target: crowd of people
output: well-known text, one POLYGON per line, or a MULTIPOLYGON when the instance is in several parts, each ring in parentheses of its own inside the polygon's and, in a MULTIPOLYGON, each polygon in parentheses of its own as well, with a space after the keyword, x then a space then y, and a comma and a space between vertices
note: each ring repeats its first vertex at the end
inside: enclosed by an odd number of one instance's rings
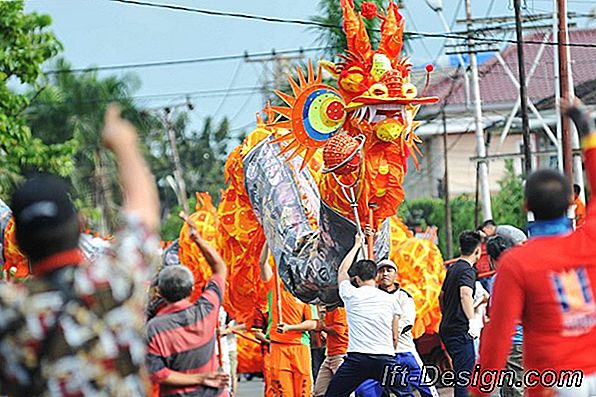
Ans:
MULTIPOLYGON (((252 324, 236 324, 223 310, 227 268, 220 254, 191 227, 191 237, 212 270, 212 275, 196 302, 189 299, 195 286, 192 272, 182 265, 159 267, 159 203, 155 183, 139 150, 135 128, 120 116, 118 107, 111 105, 106 114, 102 141, 115 156, 124 199, 121 228, 112 247, 90 265, 84 261, 79 248, 80 221, 65 184, 57 177, 41 174, 16 189, 11 202, 18 243, 31 262, 32 277, 25 282, 0 284, 0 394, 14 396, 148 396, 147 377, 154 384, 158 396, 225 396, 237 393, 235 334, 249 330, 260 343, 264 362, 265 396, 285 397, 410 396, 439 396, 427 378, 411 332, 416 316, 416 305, 411 295, 399 286, 399 267, 389 259, 366 260, 366 242, 359 234, 338 270, 338 287, 342 306, 320 307, 300 301, 286 290, 264 244, 258 266, 269 297, 267 311, 256 310, 252 324), (155 293, 147 307, 147 284, 154 276, 155 293), (314 343, 312 336, 325 339, 325 355, 319 342, 314 343)), ((583 370, 582 386, 547 390, 543 383, 525 389, 532 396, 596 396, 596 360, 593 348, 596 338, 596 206, 583 207, 577 188, 556 171, 540 170, 527 177, 524 201, 534 220, 528 224, 528 240, 521 230, 489 220, 459 236, 460 257, 449 265, 439 298, 442 316, 439 333, 458 379, 470 377, 476 365, 480 373, 507 367, 521 380, 525 370, 583 370), (575 204, 575 220, 566 216, 570 205, 575 204)), ((596 188, 596 131, 579 104, 567 110, 583 138, 585 162, 591 189, 596 188)), ((455 382, 455 397, 489 393, 479 385, 455 382)), ((501 396, 523 396, 523 383, 500 387, 501 396)))

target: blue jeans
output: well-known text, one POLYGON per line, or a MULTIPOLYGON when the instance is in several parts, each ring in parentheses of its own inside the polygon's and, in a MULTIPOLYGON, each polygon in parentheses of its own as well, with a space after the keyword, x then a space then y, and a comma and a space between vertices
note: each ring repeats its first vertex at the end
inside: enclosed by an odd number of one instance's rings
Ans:
MULTIPOLYGON (((421 385, 422 380, 422 363, 416 353, 405 352, 403 353, 397 353, 395 357, 395 363, 400 366, 408 368, 408 379, 403 383, 407 386, 402 386, 401 382, 397 382, 397 391, 396 395, 400 397, 407 397, 414 396, 412 386, 417 389, 422 397, 439 397, 438 392, 434 386, 421 385)), ((377 380, 368 379, 359 386, 356 390, 356 397, 382 397, 384 389, 377 380)))
POLYGON ((348 397, 364 381, 368 379, 375 379, 381 381, 387 368, 395 365, 394 357, 390 355, 374 355, 358 353, 348 353, 343 362, 333 377, 325 393, 325 397, 348 397))
MULTIPOLYGON (((467 371, 468 375, 468 380, 475 363, 475 355, 473 338, 466 333, 462 335, 441 335, 442 340, 452 361, 454 370, 456 375, 456 380, 461 379, 459 374, 463 371, 467 371)), ((461 384, 461 382, 456 382, 454 397, 468 397, 468 386, 461 384)))

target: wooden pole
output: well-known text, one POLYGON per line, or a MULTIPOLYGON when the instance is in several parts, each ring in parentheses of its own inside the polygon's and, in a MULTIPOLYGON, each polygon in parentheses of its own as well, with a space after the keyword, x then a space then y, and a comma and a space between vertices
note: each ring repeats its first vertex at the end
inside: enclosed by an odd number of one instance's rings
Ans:
POLYGON ((221 325, 219 319, 219 312, 217 315, 216 330, 217 328, 216 336, 216 340, 218 351, 218 361, 219 369, 223 369, 223 356, 221 339, 220 328, 221 325))
POLYGON ((278 313, 279 323, 283 323, 282 309, 281 294, 281 289, 279 273, 276 265, 273 270, 274 270, 275 285, 276 293, 276 298, 277 309, 278 313))
MULTIPOLYGON (((567 45, 568 41, 567 32, 567 4, 566 0, 558 0, 558 51, 559 67, 560 71, 559 76, 559 82, 561 98, 563 103, 569 103, 570 99, 568 59, 567 45)), ((564 173, 573 181, 573 159, 569 119, 561 111, 562 149, 563 147, 563 165, 564 173)))
POLYGON ((531 172, 532 164, 531 152, 530 133, 529 121, 527 111, 528 104, 527 97, 526 76, 524 58, 524 44, 522 26, 521 4, 521 0, 514 0, 515 17, 516 25, 517 50, 519 78, 520 100, 521 105, 520 109, 522 121, 522 128, 524 151, 524 166, 526 176, 531 172))
POLYGON ((450 199, 448 164, 447 128, 446 117, 444 107, 442 111, 443 133, 443 139, 444 171, 444 185, 443 183, 444 191, 445 219, 446 235, 446 243, 447 257, 452 259, 453 253, 453 239, 450 199))

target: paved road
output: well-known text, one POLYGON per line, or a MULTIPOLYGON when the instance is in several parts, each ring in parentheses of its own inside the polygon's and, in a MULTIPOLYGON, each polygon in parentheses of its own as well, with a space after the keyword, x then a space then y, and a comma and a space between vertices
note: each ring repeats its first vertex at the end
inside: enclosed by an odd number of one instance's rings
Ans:
MULTIPOLYGON (((239 382, 239 392, 236 397, 263 397, 263 382, 260 380, 254 379, 250 382, 244 381, 239 382)), ((453 397, 453 389, 442 388, 444 389, 439 389, 439 393, 441 397, 453 397)))

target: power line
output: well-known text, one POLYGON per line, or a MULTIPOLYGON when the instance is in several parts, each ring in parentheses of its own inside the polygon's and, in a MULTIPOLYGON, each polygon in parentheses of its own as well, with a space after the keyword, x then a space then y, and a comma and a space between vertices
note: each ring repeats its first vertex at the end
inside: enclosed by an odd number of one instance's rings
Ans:
MULTIPOLYGON (((177 98, 183 97, 184 98, 224 97, 228 96, 230 97, 250 95, 261 91, 262 87, 258 86, 252 87, 239 87, 224 89, 216 89, 202 90, 187 92, 182 92, 158 94, 152 94, 131 96, 130 99, 137 100, 143 100, 177 98)), ((59 106, 65 104, 77 103, 80 104, 87 104, 108 103, 114 101, 122 100, 122 97, 111 97, 113 98, 92 99, 81 101, 65 101, 57 104, 51 103, 33 103, 27 108, 33 108, 46 106, 47 107, 59 106)))
MULTIPOLYGON (((568 3, 579 4, 585 4, 594 5, 594 1, 592 0, 567 0, 568 3)), ((533 0, 536 1, 543 2, 547 2, 552 3, 552 0, 533 0)))
POLYGON ((62 69, 50 70, 43 72, 47 74, 78 73, 92 71, 114 70, 140 68, 154 67, 175 65, 200 63, 244 59, 255 57, 269 56, 273 53, 282 55, 285 54, 291 54, 307 52, 316 52, 336 48, 328 46, 326 47, 316 47, 292 49, 286 50, 254 53, 250 54, 246 52, 244 54, 216 56, 199 58, 146 62, 112 65, 67 69, 62 69))
MULTIPOLYGON (((246 52, 242 54, 171 60, 145 62, 98 66, 94 66, 82 68, 62 69, 49 70, 44 72, 47 75, 67 73, 79 73, 91 71, 122 70, 189 64, 246 59, 253 57, 269 56, 273 53, 282 55, 309 52, 315 52, 333 49, 339 47, 328 46, 323 47, 313 47, 267 52, 261 52, 250 54, 246 52)), ((227 13, 216 11, 194 9, 187 7, 149 3, 133 0, 107 0, 114 2, 163 8, 168 8, 187 11, 204 13, 210 15, 226 16, 265 20, 269 22, 292 23, 296 23, 326 27, 338 28, 337 26, 310 21, 292 20, 286 20, 279 18, 252 16, 247 14, 227 13)), ((410 35, 418 35, 423 37, 461 39, 467 39, 467 37, 462 35, 454 34, 411 32, 406 33, 410 35)), ((516 44, 518 40, 481 37, 475 37, 475 40, 490 43, 507 43, 516 44)), ((584 43, 567 43, 567 46, 574 47, 579 47, 596 48, 596 44, 584 43)), ((559 43, 553 42, 549 42, 525 40, 525 44, 542 44, 555 46, 559 43)))
MULTIPOLYGON (((287 19, 276 17, 262 16, 247 14, 200 9, 183 6, 167 4, 159 4, 136 0, 109 0, 107 1, 125 4, 175 10, 214 16, 219 16, 255 20, 277 23, 294 24, 337 29, 339 26, 314 21, 295 19, 287 19)), ((403 34, 413 37, 442 38, 448 38, 465 40, 469 39, 469 35, 462 35, 455 33, 436 33, 407 31, 403 34)), ((501 43, 518 44, 518 40, 512 39, 502 39, 473 36, 472 38, 477 41, 482 41, 490 43, 501 43)), ((554 46, 563 45, 556 42, 548 42, 524 40, 524 44, 542 45, 544 44, 554 46)), ((564 46, 576 47, 596 48, 596 44, 588 43, 568 43, 564 46)), ((372 31, 380 32, 379 28, 372 31)))

